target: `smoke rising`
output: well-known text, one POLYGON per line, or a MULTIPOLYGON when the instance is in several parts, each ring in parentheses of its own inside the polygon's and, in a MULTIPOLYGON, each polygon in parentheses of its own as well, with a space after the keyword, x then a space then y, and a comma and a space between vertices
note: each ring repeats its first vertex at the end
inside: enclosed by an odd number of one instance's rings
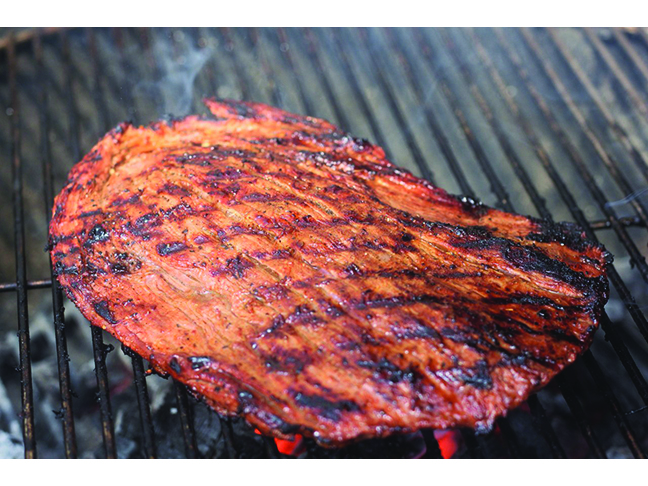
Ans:
POLYGON ((139 97, 146 97, 154 100, 160 115, 184 116, 190 113, 192 104, 195 80, 202 69, 213 53, 213 49, 207 47, 199 48, 188 45, 183 46, 182 52, 177 52, 181 49, 167 36, 155 40, 151 47, 157 69, 157 78, 152 81, 141 81, 134 87, 134 96, 139 97))
POLYGON ((622 199, 614 201, 609 202, 605 204, 606 208, 620 206, 627 204, 640 197, 647 193, 648 193, 648 188, 644 188, 644 189, 634 192, 622 199))

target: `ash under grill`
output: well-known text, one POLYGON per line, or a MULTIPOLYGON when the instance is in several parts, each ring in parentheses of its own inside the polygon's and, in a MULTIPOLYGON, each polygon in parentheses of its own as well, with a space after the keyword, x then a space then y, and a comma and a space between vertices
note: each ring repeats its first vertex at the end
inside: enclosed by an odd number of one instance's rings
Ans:
POLYGON ((0 249, 4 255, 0 267, 0 457, 372 457, 645 457, 648 440, 648 326, 646 319, 648 218, 648 36, 643 29, 479 29, 419 30, 383 29, 125 29, 49 30, 0 33, 0 123, 0 207, 0 249), (611 297, 591 351, 484 435, 465 430, 419 433, 358 443, 343 449, 324 449, 307 440, 290 444, 260 437, 242 421, 223 419, 189 395, 184 386, 148 373, 147 363, 83 319, 52 281, 45 245, 53 195, 63 186, 68 170, 109 128, 126 119, 145 124, 163 116, 205 112, 199 100, 203 95, 257 101, 326 119, 385 148, 391 160, 453 193, 481 199, 488 205, 550 219, 575 221, 616 256, 609 270, 611 297))

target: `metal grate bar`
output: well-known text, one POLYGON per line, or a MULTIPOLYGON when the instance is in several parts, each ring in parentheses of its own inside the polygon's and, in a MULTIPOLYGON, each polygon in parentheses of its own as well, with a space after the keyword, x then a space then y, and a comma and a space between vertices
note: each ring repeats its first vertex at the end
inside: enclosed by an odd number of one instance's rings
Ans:
MULTIPOLYGON (((291 53, 291 49, 288 45, 288 38, 284 30, 285 29, 278 29, 278 36, 281 43, 288 47, 284 49, 279 48, 288 65, 288 69, 293 73, 298 73, 291 53)), ((297 87, 300 100, 304 108, 306 114, 312 114, 316 113, 314 105, 306 94, 303 85, 299 76, 295 76, 295 80, 297 87)))
MULTIPOLYGON (((497 206, 502 209, 509 211, 513 210, 508 192, 502 183, 499 177, 492 166, 481 144, 474 134, 474 132, 469 125, 467 118, 460 106, 458 99, 449 87, 449 82, 443 70, 439 70, 438 73, 440 86, 444 96, 448 102, 455 117, 459 123, 466 139, 468 142, 479 164, 491 185, 491 190, 497 197, 498 201, 497 206)), ((424 38, 421 30, 417 29, 414 32, 415 41, 424 58, 427 62, 432 63, 433 59, 430 48, 424 38)))
POLYGON ((597 362, 589 350, 583 355, 583 359, 587 366, 588 370, 592 376, 601 393, 605 395, 608 404, 613 412, 614 418, 631 451, 636 458, 647 458, 638 442, 627 420, 627 417, 621 408, 617 398, 607 382, 597 362))
MULTIPOLYGON (((586 116, 574 101, 566 87, 556 72, 542 56, 541 48, 528 29, 521 29, 524 40, 531 50, 535 59, 542 67, 545 74, 551 81, 554 88, 559 94, 561 102, 566 106, 577 121, 583 133, 587 138, 619 188, 626 194, 632 194, 634 190, 618 167, 618 163, 597 137, 586 116)), ((549 35, 563 57, 576 75, 583 86, 587 88, 588 94, 604 116, 607 122, 614 128, 617 135, 625 145, 630 144, 627 134, 611 117, 600 101, 589 81, 551 29, 548 29, 549 35)), ((616 219, 616 215, 605 203, 605 197, 595 182, 585 165, 579 164, 581 174, 597 202, 602 205, 602 209, 607 216, 616 219)), ((631 252, 631 256, 635 259, 635 263, 646 281, 648 281, 648 266, 639 252, 631 252)), ((629 202, 646 225, 648 220, 647 211, 643 204, 636 198, 629 202)), ((648 174, 645 170, 646 163, 642 158, 634 161, 648 179, 648 174)), ((641 157, 638 151, 631 146, 627 149, 641 157)))
POLYGON ((617 28, 613 28, 611 31, 614 38, 618 45, 620 45, 624 52, 632 62, 632 66, 642 75, 644 81, 648 82, 648 66, 643 58, 638 54, 636 50, 631 44, 623 33, 617 28))
MULTIPOLYGON (((398 125, 401 127, 401 131, 416 163, 421 173, 422 177, 434 183, 434 176, 429 164, 426 161, 421 150, 410 129, 400 108, 390 84, 387 82, 383 71, 376 61, 380 54, 376 52, 374 43, 366 41, 368 36, 365 28, 360 30, 361 47, 369 53, 367 57, 370 61, 373 73, 375 78, 378 82, 381 92, 385 94, 392 113, 393 113, 398 125)), ((349 29, 341 29, 342 32, 349 33, 349 29)))
POLYGON ((185 448, 185 456, 189 459, 193 459, 198 457, 198 449, 196 443, 196 437, 193 418, 186 388, 180 383, 174 380, 173 385, 175 389, 176 396, 182 429, 185 448))
POLYGON ((568 406, 576 420, 578 426, 589 447, 595 458, 607 458, 606 454, 601 446, 598 438, 595 434, 592 428, 585 417, 585 412, 574 390, 575 379, 568 380, 566 376, 572 374, 573 376, 573 371, 570 367, 565 372, 557 377, 556 381, 568 406))
POLYGON ((250 51, 256 53, 256 56, 259 61, 265 80, 265 85, 267 86, 270 93, 270 100, 272 105, 279 107, 283 107, 284 103, 280 92, 275 81, 275 76, 272 71, 272 68, 265 56, 259 40, 259 31, 255 28, 247 30, 248 35, 243 35, 242 37, 248 40, 248 44, 250 51))
MULTIPOLYGON (((321 80, 327 99, 331 105, 337 122, 344 129, 349 130, 351 125, 345 112, 342 111, 332 88, 328 73, 323 64, 316 46, 316 41, 312 30, 308 29, 303 31, 303 36, 306 40, 306 46, 310 61, 314 63, 315 69, 319 75, 318 78, 321 80)), ((302 42, 293 42, 294 45, 298 45, 302 42)))
POLYGON ((122 351, 131 358, 139 412, 143 439, 142 449, 145 458, 156 458, 156 453, 155 436, 152 423, 151 413, 144 370, 143 359, 131 350, 122 345, 122 351))
MULTIPOLYGON (((625 217, 617 218, 618 223, 626 227, 646 227, 644 223, 638 217, 635 216, 631 217, 625 217)), ((612 223, 608 220, 596 220, 598 221, 589 222, 588 225, 592 230, 596 230, 609 229, 613 228, 612 223)))
POLYGON ((225 447, 227 456, 231 459, 238 457, 238 453, 234 441, 234 433, 232 425, 232 419, 229 417, 221 417, 220 421, 221 423, 221 432, 225 443, 225 447))
MULTIPOLYGON (((584 228, 591 239, 598 241, 592 230, 588 229, 587 222, 555 169, 554 165, 549 156, 540 143, 529 122, 524 116, 511 95, 506 89, 505 84, 495 67, 486 50, 477 36, 471 31, 470 39, 472 44, 476 46, 477 50, 501 96, 505 101, 510 111, 514 115, 516 122, 523 130, 529 142, 534 148, 541 163, 555 183, 564 200, 578 223, 584 228)), ((629 353, 625 344, 614 327, 605 314, 602 320, 602 326, 617 353, 644 401, 648 400, 648 386, 629 353)), ((609 270, 610 277, 614 285, 619 287, 620 291, 628 292, 627 288, 611 264, 609 270)))
POLYGON ((226 43, 230 48, 226 47, 226 50, 229 54, 230 60, 232 61, 236 78, 242 82, 238 86, 241 91, 242 98, 246 100, 251 100, 251 93, 248 84, 244 81, 243 71, 244 71, 237 56, 234 53, 234 44, 228 29, 222 29, 220 33, 221 33, 226 42, 226 43))
MULTIPOLYGON (((603 116, 607 124, 612 128, 624 147, 630 154, 637 167, 648 182, 648 166, 644 158, 631 141, 626 131, 616 120, 600 98, 588 77, 576 60, 569 52, 556 34, 554 30, 550 28, 547 32, 550 38, 573 73, 579 82, 584 88, 589 98, 603 116)), ((596 147, 608 155, 603 160, 610 168, 610 172, 620 185, 628 185, 622 173, 618 173, 614 159, 599 141, 595 140, 596 147)), ((570 105, 573 105, 580 114, 578 117, 579 122, 591 132, 591 136, 595 139, 594 132, 590 125, 587 117, 583 115, 571 98, 567 95, 570 105)), ((525 29, 521 30, 525 36, 531 38, 531 34, 525 29)), ((641 207, 644 213, 646 212, 645 208, 641 207)), ((627 193, 632 192, 622 189, 627 193)))
POLYGON ((279 451, 277 445, 275 441, 272 437, 263 436, 262 438, 264 445, 264 449, 267 457, 273 459, 278 459, 284 457, 279 451))
POLYGON ((547 208, 543 199, 537 191, 528 174, 524 168, 510 143, 505 130, 499 122, 498 118, 494 116, 493 112, 477 85, 472 75, 466 65, 461 59, 453 42, 447 30, 443 29, 441 32, 447 48, 455 63, 459 68, 460 72, 480 110, 492 129, 507 159, 513 170, 532 200, 541 217, 551 220, 551 215, 547 208))
POLYGON ((486 458, 480 444, 476 437, 474 431, 467 429, 459 429, 467 449, 471 458, 477 459, 481 459, 486 458))
MULTIPOLYGON (((46 288, 52 285, 52 279, 44 279, 40 280, 26 281, 24 284, 24 288, 29 290, 33 289, 46 288)), ((19 288, 17 283, 5 283, 0 285, 0 292, 4 292, 15 291, 19 288)))
MULTIPOLYGON (((73 411, 69 359, 65 329, 63 299, 62 291, 54 277, 54 272, 50 256, 49 261, 51 276, 52 296, 54 323, 59 383, 59 388, 61 396, 61 414, 65 452, 66 458, 77 458, 77 447, 73 411)), ((53 189, 52 158, 49 137, 50 122, 49 117, 47 89, 49 82, 49 75, 43 65, 43 52, 41 37, 38 33, 34 38, 34 54, 39 76, 39 101, 40 107, 39 114, 40 120, 41 154, 43 170, 45 214, 48 227, 51 218, 53 203, 53 189)))
MULTIPOLYGON (((401 68, 404 72, 411 88, 420 105, 422 106, 427 124, 434 136, 445 159, 463 194, 472 198, 476 197, 474 191, 467 180, 456 157, 448 139, 442 129, 439 121, 433 111, 425 101, 424 91, 419 80, 419 76, 415 75, 403 52, 403 47, 399 45, 399 51, 395 53, 396 58, 399 62, 401 68)), ((387 28, 385 31, 393 53, 393 46, 398 42, 391 28, 387 28)))
MULTIPOLYGON (((112 347, 104 345, 101 329, 91 326, 95 370, 98 388, 97 398, 99 403, 105 452, 108 459, 117 457, 116 451, 113 420, 109 392, 108 377, 106 365, 106 356, 112 347)), ((71 65, 69 42, 66 32, 62 31, 60 35, 62 46, 62 55, 67 75, 66 79, 67 85, 66 99, 70 130, 68 139, 74 161, 81 160, 80 139, 77 109, 74 98, 73 79, 73 71, 71 65)))
MULTIPOLYGON (((363 116, 370 126, 374 138, 381 147, 388 147, 384 134, 372 112, 362 90, 354 73, 345 47, 333 32, 330 36, 337 52, 342 63, 342 69, 347 83, 353 91, 355 100, 358 101, 363 116)), ((316 50, 320 50, 315 42, 316 36, 313 36, 314 45, 316 50)))
POLYGON ((25 458, 36 458, 37 454, 34 430, 34 415, 33 388, 31 368, 29 324, 26 285, 27 278, 26 271, 25 236, 23 204, 22 161, 20 147, 21 142, 19 101, 17 79, 17 64, 14 38, 12 34, 9 39, 7 48, 8 60, 8 80, 10 95, 10 107, 12 111, 10 119, 11 141, 11 158, 13 182, 13 201, 17 300, 21 387, 22 419, 23 436, 25 452, 25 458))
POLYGON ((496 423, 502 435, 505 440, 504 443, 510 457, 516 459, 521 458, 522 455, 518 441, 514 431, 506 417, 501 417, 503 418, 498 419, 496 423))
POLYGON ((545 440, 550 446, 554 458, 567 458, 566 454, 558 439, 544 408, 536 393, 535 395, 530 396, 527 402, 531 410, 535 428, 542 434, 545 440))
POLYGON ((626 74, 617 62, 612 54, 605 47, 597 34, 590 27, 584 29, 586 36, 594 48, 596 53, 603 62, 607 68, 614 76, 623 88, 630 99, 634 108, 638 110, 643 117, 648 116, 648 107, 626 74))

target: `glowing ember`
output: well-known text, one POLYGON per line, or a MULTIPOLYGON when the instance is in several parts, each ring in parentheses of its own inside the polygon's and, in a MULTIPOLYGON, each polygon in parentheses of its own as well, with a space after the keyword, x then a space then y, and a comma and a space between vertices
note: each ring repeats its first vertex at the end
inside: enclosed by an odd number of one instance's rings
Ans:
MULTIPOLYGON (((293 455, 297 456, 302 452, 303 440, 303 436, 296 434, 293 439, 283 439, 275 438, 274 440, 277 446, 279 452, 285 455, 293 455)), ((255 434, 262 435, 258 429, 255 429, 255 434)))
POLYGON ((300 435, 296 435, 292 440, 277 439, 277 438, 274 439, 276 443, 278 449, 282 454, 291 455, 298 455, 301 449, 302 443, 302 438, 300 435))
POLYGON ((459 432, 451 430, 442 430, 440 431, 434 431, 434 435, 438 442, 439 447, 443 458, 448 459, 452 457, 457 452, 458 448, 458 438, 459 432))

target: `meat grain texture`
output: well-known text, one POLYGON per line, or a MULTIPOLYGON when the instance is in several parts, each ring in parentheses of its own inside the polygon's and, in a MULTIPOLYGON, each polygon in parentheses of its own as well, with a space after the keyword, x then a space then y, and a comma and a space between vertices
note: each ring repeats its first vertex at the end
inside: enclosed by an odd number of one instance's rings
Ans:
POLYGON ((221 414, 241 416, 265 434, 283 438, 299 433, 330 445, 424 428, 474 427, 482 430, 545 384, 590 345, 609 292, 604 268, 610 256, 572 224, 558 224, 499 211, 446 193, 388 162, 382 149, 345 133, 323 120, 299 116, 256 103, 206 100, 213 117, 193 116, 140 128, 123 123, 106 135, 71 172, 66 186, 56 199, 50 230, 51 253, 58 279, 66 293, 87 318, 148 360, 157 371, 183 382, 221 414))

